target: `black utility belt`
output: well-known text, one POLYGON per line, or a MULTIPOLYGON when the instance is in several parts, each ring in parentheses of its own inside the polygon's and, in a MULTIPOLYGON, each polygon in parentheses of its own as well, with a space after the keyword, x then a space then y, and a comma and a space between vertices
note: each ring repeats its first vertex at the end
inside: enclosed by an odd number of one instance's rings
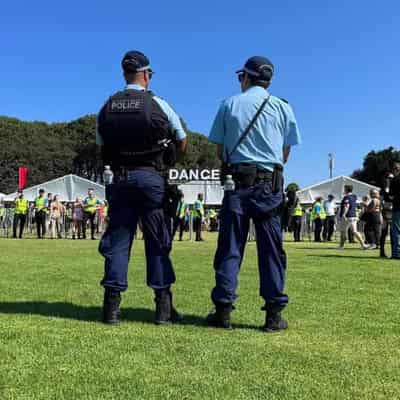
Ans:
POLYGON ((129 175, 135 171, 148 171, 157 174, 161 176, 164 176, 165 172, 160 170, 153 166, 123 166, 125 167, 121 167, 116 171, 114 173, 114 182, 117 183, 123 183, 129 181, 129 175))
POLYGON ((267 183, 271 184, 273 193, 277 193, 283 190, 283 166, 275 164, 273 172, 261 169, 257 165, 244 163, 236 164, 229 164, 225 163, 222 165, 221 176, 221 180, 224 185, 227 175, 231 175, 235 183, 236 187, 250 187, 258 184, 267 183))

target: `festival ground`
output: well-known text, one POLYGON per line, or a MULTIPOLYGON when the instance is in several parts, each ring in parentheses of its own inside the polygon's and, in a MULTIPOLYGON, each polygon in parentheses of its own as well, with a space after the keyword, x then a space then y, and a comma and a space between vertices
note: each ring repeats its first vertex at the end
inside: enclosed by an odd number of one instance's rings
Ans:
POLYGON ((202 320, 210 308, 209 293, 213 283, 212 263, 216 239, 215 235, 209 234, 205 243, 176 242, 173 254, 178 280, 175 287, 176 303, 179 310, 186 314, 186 323, 180 326, 157 327, 152 324, 154 304, 152 292, 144 285, 143 241, 135 243, 129 276, 130 290, 123 296, 122 313, 123 323, 117 327, 105 326, 97 322, 101 311, 102 291, 98 283, 102 275, 102 260, 97 251, 97 241, 0 240, 1 268, 0 291, 0 398, 5 399, 185 399, 374 399, 397 399, 400 392, 400 327, 398 320, 400 305, 400 262, 379 259, 375 251, 360 252, 355 246, 340 252, 334 249, 335 244, 287 243, 289 262, 287 290, 292 300, 285 314, 289 321, 289 331, 278 334, 265 334, 256 329, 263 323, 262 303, 259 297, 255 244, 249 243, 240 278, 239 299, 233 315, 234 331, 223 331, 205 327, 202 320))

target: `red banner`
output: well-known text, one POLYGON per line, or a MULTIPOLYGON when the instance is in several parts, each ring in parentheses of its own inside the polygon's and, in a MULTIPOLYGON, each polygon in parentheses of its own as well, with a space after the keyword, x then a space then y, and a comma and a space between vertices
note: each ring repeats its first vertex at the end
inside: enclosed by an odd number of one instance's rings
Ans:
POLYGON ((21 189, 21 190, 25 188, 27 180, 28 168, 24 167, 20 167, 19 170, 19 189, 21 189))

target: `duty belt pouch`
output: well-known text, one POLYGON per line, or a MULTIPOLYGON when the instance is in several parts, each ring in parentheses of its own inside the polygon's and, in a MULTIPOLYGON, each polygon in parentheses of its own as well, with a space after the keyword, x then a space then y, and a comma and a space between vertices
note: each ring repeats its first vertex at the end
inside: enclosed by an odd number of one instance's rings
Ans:
POLYGON ((282 191, 283 191, 284 182, 283 181, 283 168, 280 164, 275 164, 272 176, 272 193, 276 194, 282 191))
POLYGON ((233 180, 238 184, 241 186, 249 187, 254 185, 257 177, 257 166, 254 164, 239 164, 233 168, 233 180))

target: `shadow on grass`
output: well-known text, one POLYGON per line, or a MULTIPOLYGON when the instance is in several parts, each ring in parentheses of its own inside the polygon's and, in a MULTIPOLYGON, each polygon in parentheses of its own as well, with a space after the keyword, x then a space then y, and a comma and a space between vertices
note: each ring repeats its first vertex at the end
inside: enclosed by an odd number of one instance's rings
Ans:
POLYGON ((361 259, 367 260, 365 259, 370 259, 378 261, 382 260, 383 261, 388 260, 390 259, 381 258, 378 256, 364 256, 348 255, 344 255, 340 253, 341 254, 326 254, 320 255, 322 254, 317 255, 313 254, 308 254, 307 257, 324 258, 347 258, 358 259, 363 260, 361 259))
MULTIPOLYGON (((33 301, 31 302, 0 302, 0 313, 7 314, 15 314, 38 315, 47 317, 71 319, 80 321, 101 322, 102 307, 83 306, 65 302, 55 302, 33 301)), ((154 322, 154 310, 142 308, 121 308, 121 318, 122 322, 132 321, 153 324, 154 322)), ((205 321, 205 316, 201 316, 184 314, 184 321, 178 325, 191 325, 200 327, 209 328, 205 321)), ((237 324, 233 323, 233 328, 244 329, 260 329, 256 326, 247 324, 237 324)))

